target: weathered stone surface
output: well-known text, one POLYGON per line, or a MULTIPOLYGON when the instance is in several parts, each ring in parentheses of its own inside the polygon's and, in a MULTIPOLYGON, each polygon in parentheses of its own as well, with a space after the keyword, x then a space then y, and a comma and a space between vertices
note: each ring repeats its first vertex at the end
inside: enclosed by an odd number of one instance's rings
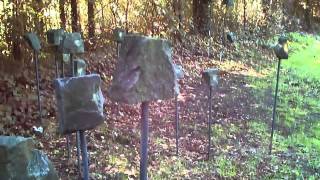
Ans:
POLYGON ((63 40, 63 35, 64 37, 65 31, 62 29, 52 29, 47 32, 47 37, 48 43, 55 46, 59 46, 62 40, 63 40))
POLYGON ((28 43, 30 47, 34 50, 39 53, 41 49, 41 46, 40 41, 38 37, 35 33, 31 32, 30 33, 26 33, 24 36, 24 37, 28 43))
POLYGON ((125 37, 120 50, 120 55, 111 86, 108 91, 108 95, 111 100, 124 103, 133 104, 141 102, 172 98, 177 92, 177 79, 172 61, 172 48, 170 43, 166 40, 134 35, 129 35, 125 37))
POLYGON ((82 76, 86 74, 86 64, 84 60, 82 59, 77 59, 75 60, 74 61, 74 66, 75 72, 76 70, 75 76, 82 76))
POLYGON ((125 30, 120 28, 117 28, 113 30, 114 40, 119 43, 121 43, 124 39, 124 37, 126 34, 125 30))
POLYGON ((27 138, 12 136, 0 136, 0 179, 27 180, 59 180, 57 173, 54 168, 52 164, 46 155, 39 151, 34 149, 34 144, 32 138, 27 138))
POLYGON ((230 43, 234 43, 236 41, 236 37, 235 33, 231 32, 228 32, 227 35, 227 39, 230 43))
POLYGON ((55 87, 58 110, 59 132, 62 134, 66 134, 74 132, 79 130, 83 130, 92 129, 103 122, 104 118, 103 111, 103 107, 104 99, 100 88, 101 80, 99 75, 94 74, 76 77, 56 79, 54 83, 55 87))
POLYGON ((183 69, 181 65, 178 65, 174 64, 175 74, 176 72, 177 79, 181 79, 185 76, 184 75, 183 69))
POLYGON ((283 36, 280 36, 278 40, 278 44, 274 47, 274 51, 276 55, 278 58, 279 59, 288 59, 288 51, 287 42, 287 38, 283 36))
POLYGON ((69 54, 75 54, 84 53, 84 44, 80 33, 65 33, 65 35, 59 47, 59 51, 62 53, 69 54))
POLYGON ((210 86, 215 87, 213 86, 218 86, 218 76, 219 70, 215 68, 210 68, 212 69, 208 69, 202 72, 202 77, 205 82, 208 86, 210 86))
POLYGON ((223 0, 223 4, 224 4, 229 7, 235 6, 234 5, 234 0, 223 0))
MULTIPOLYGON (((182 79, 184 76, 184 74, 183 69, 181 65, 178 65, 174 64, 174 68, 176 76, 178 80, 182 79)), ((176 93, 179 94, 180 92, 180 86, 177 82, 177 86, 175 88, 176 93)))

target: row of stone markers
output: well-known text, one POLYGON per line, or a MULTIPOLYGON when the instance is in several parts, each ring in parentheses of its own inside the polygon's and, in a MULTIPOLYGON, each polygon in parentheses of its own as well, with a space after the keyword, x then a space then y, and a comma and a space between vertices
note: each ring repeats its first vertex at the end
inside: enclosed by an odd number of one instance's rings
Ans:
MULTIPOLYGON (((170 42, 164 39, 155 38, 135 35, 126 35, 121 31, 115 31, 122 33, 117 35, 117 48, 118 60, 111 84, 107 92, 107 96, 113 101, 129 104, 136 104, 141 103, 141 128, 140 171, 140 179, 144 180, 148 179, 147 172, 148 159, 149 103, 153 101, 175 98, 176 112, 176 152, 178 156, 179 122, 178 103, 177 96, 179 93, 178 79, 183 79, 183 70, 181 66, 174 65, 172 61, 172 46, 170 42)), ((48 39, 55 49, 57 53, 66 53, 70 54, 68 77, 64 77, 64 65, 61 59, 61 69, 59 69, 59 58, 55 58, 56 72, 56 80, 54 80, 58 112, 57 113, 59 133, 64 135, 77 134, 77 151, 79 172, 80 178, 87 180, 89 179, 88 157, 85 131, 90 130, 103 123, 105 119, 103 111, 104 98, 101 91, 101 79, 99 75, 95 74, 85 75, 85 65, 83 61, 74 60, 75 54, 84 53, 84 48, 83 41, 79 33, 68 33, 61 30, 52 30, 48 32, 48 39), (80 152, 82 155, 82 167, 80 161, 80 152), (59 77, 59 70, 63 73, 59 77)), ((208 104, 209 108, 208 123, 208 158, 210 158, 211 140, 211 131, 212 117, 211 113, 212 107, 212 89, 218 86, 218 69, 212 68, 203 71, 202 75, 204 82, 209 86, 208 104)), ((0 148, 5 147, 6 149, 0 152, 10 153, 8 149, 18 146, 21 141, 19 138, 7 137, 0 137, 0 148)), ((39 176, 42 176, 42 167, 45 167, 46 171, 42 177, 48 176, 52 165, 46 160, 46 166, 39 165, 33 166, 26 162, 26 167, 21 168, 32 174, 38 174, 33 171, 40 169, 39 176)), ((40 42, 35 34, 30 33, 25 37, 35 52, 36 58, 40 51, 41 47, 40 42)), ((10 173, 8 167, 15 166, 15 162, 7 159, 1 159, 0 164, 5 166, 4 170, 0 172, 8 177, 16 177, 10 173)), ((279 59, 278 71, 279 73, 280 59, 287 58, 287 52, 283 50, 284 46, 285 40, 279 40, 279 45, 276 49, 276 53, 279 59)), ((272 139, 274 126, 272 126, 272 132, 270 146, 270 152, 272 147, 272 139)), ((37 159, 40 155, 25 155, 37 159)), ((33 152, 32 148, 29 148, 28 153, 33 152)), ((55 180, 57 176, 49 176, 55 180)), ((31 175, 24 173, 26 178, 31 175)), ((39 162, 35 159, 30 162, 39 162)), ((36 64, 36 72, 39 68, 36 64)), ((276 93, 275 98, 275 107, 276 105, 276 93)), ((41 115, 41 105, 39 110, 41 115)), ((28 146, 24 144, 22 146, 28 146)))

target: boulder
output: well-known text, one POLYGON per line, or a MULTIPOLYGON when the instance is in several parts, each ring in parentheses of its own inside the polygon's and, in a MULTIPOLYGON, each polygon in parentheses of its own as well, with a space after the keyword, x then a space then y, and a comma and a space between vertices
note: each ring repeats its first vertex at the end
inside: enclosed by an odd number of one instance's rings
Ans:
POLYGON ((209 86, 214 87, 218 86, 218 76, 219 70, 215 68, 210 68, 212 69, 208 69, 202 72, 202 77, 205 83, 209 86))
POLYGON ((95 74, 90 75, 86 75, 77 77, 73 77, 56 79, 54 83, 56 95, 58 110, 59 133, 66 134, 75 132, 81 130, 85 130, 92 129, 104 122, 103 108, 104 98, 102 94, 100 86, 101 82, 100 76, 95 74))
POLYGON ((30 33, 26 33, 24 36, 25 39, 29 45, 32 49, 39 53, 41 49, 41 46, 40 41, 38 37, 35 33, 31 32, 30 33))
POLYGON ((172 49, 171 44, 167 40, 135 35, 129 35, 124 37, 120 51, 120 56, 114 73, 112 82, 108 92, 109 98, 114 101, 132 104, 148 101, 163 99, 173 98, 178 88, 177 79, 172 61, 172 49))
POLYGON ((45 154, 38 150, 34 149, 34 144, 32 139, 28 138, 12 136, 0 136, 0 175, 1 179, 26 180, 58 180, 59 178, 51 162, 45 154))

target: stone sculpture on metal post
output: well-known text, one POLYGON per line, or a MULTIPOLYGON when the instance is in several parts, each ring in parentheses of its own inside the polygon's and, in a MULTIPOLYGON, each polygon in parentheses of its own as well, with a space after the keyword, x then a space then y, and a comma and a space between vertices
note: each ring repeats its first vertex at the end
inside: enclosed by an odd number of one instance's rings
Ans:
MULTIPOLYGON (((85 73, 85 63, 83 60, 78 62, 79 61, 74 61, 74 55, 84 53, 84 46, 82 38, 80 33, 65 33, 58 49, 61 53, 68 54, 70 54, 70 67, 69 76, 74 77, 72 76, 79 75, 84 75, 85 73), (77 72, 82 69, 83 72, 77 72), (82 64, 82 67, 79 66, 82 64)), ((77 154, 79 173, 80 177, 81 176, 80 157, 80 151, 81 147, 80 139, 81 139, 80 135, 80 131, 77 131, 76 134, 77 154)), ((67 138, 68 158, 70 157, 70 136, 68 133, 67 138)))
POLYGON ((144 180, 148 179, 147 174, 147 163, 148 141, 148 105, 150 101, 161 100, 172 98, 174 98, 178 92, 177 77, 172 60, 172 46, 167 40, 135 35, 129 35, 124 37, 124 40, 121 46, 119 59, 113 76, 114 78, 108 91, 108 97, 113 101, 131 104, 141 103, 141 138, 140 171, 140 179, 144 180))
MULTIPOLYGON (((180 93, 179 91, 177 95, 176 93, 175 100, 175 118, 176 128, 175 126, 176 130, 176 154, 178 157, 179 153, 179 111, 178 96, 180 93)), ((175 72, 177 77, 177 80, 181 80, 184 76, 184 74, 183 69, 181 65, 174 65, 175 72)))
POLYGON ((124 37, 126 34, 125 30, 120 28, 117 28, 113 30, 114 41, 115 40, 117 44, 117 58, 119 58, 119 52, 122 41, 123 43, 124 37))
MULTIPOLYGON (((56 78, 59 78, 59 64, 58 60, 59 54, 58 49, 63 39, 65 32, 63 29, 52 29, 47 32, 47 37, 48 43, 52 46, 54 53, 55 60, 55 64, 56 78)), ((64 65, 62 57, 60 61, 61 66, 61 70, 63 75, 64 65)))
POLYGON ((272 126, 270 138, 269 149, 269 153, 271 156, 272 151, 272 147, 274 130, 275 126, 276 110, 277 103, 278 85, 280 73, 281 63, 282 58, 283 59, 288 59, 288 53, 287 38, 283 36, 280 36, 278 40, 278 44, 274 47, 274 51, 278 59, 277 74, 276 82, 276 86, 274 100, 272 118, 272 126))
POLYGON ((83 175, 85 180, 89 179, 88 161, 87 146, 85 136, 85 130, 90 130, 103 123, 104 119, 103 111, 103 107, 104 99, 100 88, 101 84, 101 79, 99 75, 94 74, 90 75, 86 75, 75 77, 62 78, 55 80, 55 87, 57 102, 58 110, 59 132, 62 134, 68 134, 76 132, 79 132, 81 149, 83 165, 83 175))
POLYGON ((31 32, 30 33, 26 33, 24 36, 25 39, 29 45, 33 50, 34 51, 33 55, 35 62, 36 81, 37 85, 37 97, 38 107, 39 117, 38 121, 39 121, 37 125, 33 127, 34 131, 39 133, 43 133, 42 120, 42 109, 40 97, 40 79, 39 66, 39 62, 38 58, 40 53, 41 47, 40 41, 38 37, 35 33, 31 32))
POLYGON ((211 143, 211 133, 212 115, 212 92, 213 88, 218 86, 218 76, 219 70, 214 68, 210 69, 208 69, 202 72, 202 77, 204 81, 209 87, 208 105, 209 112, 208 119, 208 159, 210 159, 211 143))

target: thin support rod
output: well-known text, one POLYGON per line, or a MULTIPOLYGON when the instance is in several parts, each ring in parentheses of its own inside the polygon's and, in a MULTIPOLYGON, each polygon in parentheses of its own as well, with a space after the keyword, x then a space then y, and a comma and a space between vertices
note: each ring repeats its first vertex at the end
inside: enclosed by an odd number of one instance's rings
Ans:
POLYGON ((175 98, 175 119, 176 123, 175 121, 176 129, 176 156, 180 155, 179 154, 179 106, 178 99, 178 95, 176 95, 175 98))
POLYGON ((38 103, 39 119, 40 126, 42 123, 42 109, 40 97, 40 79, 39 75, 40 77, 39 73, 40 75, 39 70, 38 54, 35 50, 34 52, 35 64, 36 77, 37 89, 37 99, 38 103))
POLYGON ((61 77, 64 78, 65 77, 64 68, 64 62, 62 57, 61 62, 61 77))
POLYGON ((208 105, 209 110, 208 121, 208 160, 210 160, 211 143, 211 132, 212 116, 212 86, 210 86, 209 90, 208 105))
POLYGON ((71 156, 70 140, 70 135, 68 135, 70 134, 66 135, 67 151, 67 159, 69 160, 71 156))
POLYGON ((80 140, 81 148, 82 157, 83 165, 83 180, 89 180, 89 168, 87 148, 87 144, 85 136, 85 131, 81 130, 82 131, 79 131, 80 140))
POLYGON ((80 147, 81 149, 80 136, 80 132, 78 131, 76 132, 76 136, 77 152, 77 162, 79 174, 79 179, 81 179, 81 171, 82 173, 81 162, 80 157, 81 153, 80 155, 81 152, 80 147))
POLYGON ((272 126, 270 139, 269 150, 269 155, 271 155, 272 149, 273 138, 275 125, 276 112, 277 100, 278 89, 279 77, 280 71, 281 61, 280 59, 278 60, 277 73, 276 86, 274 99, 273 110, 272 119, 273 117, 272 122, 272 126))
POLYGON ((120 53, 120 47, 121 45, 118 41, 117 44, 117 59, 119 59, 120 53))
POLYGON ((55 54, 55 70, 56 78, 59 78, 59 64, 57 54, 55 54))
POLYGON ((148 151, 148 132, 149 134, 148 120, 149 102, 142 102, 141 107, 141 143, 140 166, 140 180, 146 180, 148 179, 147 172, 148 151))

